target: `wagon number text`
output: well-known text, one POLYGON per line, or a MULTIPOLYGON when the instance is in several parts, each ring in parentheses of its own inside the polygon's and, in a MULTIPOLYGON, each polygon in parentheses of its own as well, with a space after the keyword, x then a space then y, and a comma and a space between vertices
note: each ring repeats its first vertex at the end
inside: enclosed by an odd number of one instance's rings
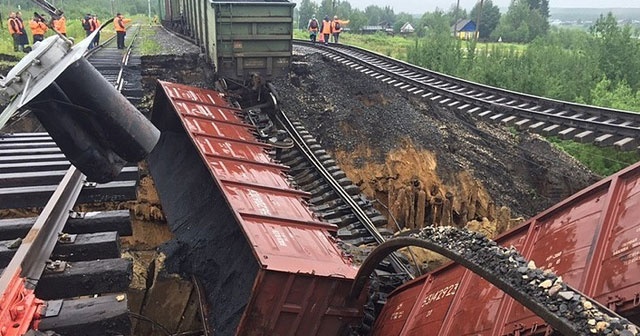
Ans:
POLYGON ((459 285, 459 283, 456 283, 451 285, 430 294, 426 295, 422 303, 421 307, 424 307, 432 303, 440 300, 446 297, 450 296, 455 295, 459 285))

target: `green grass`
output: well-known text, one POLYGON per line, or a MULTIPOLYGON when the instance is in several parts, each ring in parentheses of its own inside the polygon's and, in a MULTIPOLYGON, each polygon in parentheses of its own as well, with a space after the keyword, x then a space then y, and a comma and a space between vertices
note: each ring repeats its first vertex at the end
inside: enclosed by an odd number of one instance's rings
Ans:
POLYGON ((155 35, 155 30, 150 27, 151 26, 143 25, 142 24, 139 38, 142 40, 140 44, 139 49, 141 55, 151 55, 158 54, 162 50, 162 46, 156 42, 153 38, 155 35))
MULTIPOLYGON (((413 38, 406 38, 398 36, 391 36, 381 33, 368 35, 354 34, 347 32, 340 33, 340 42, 346 44, 357 46, 388 56, 398 59, 407 61, 407 49, 415 43, 413 38)), ((294 38, 307 40, 309 38, 307 30, 294 30, 294 38)))
POLYGON ((604 176, 608 176, 628 166, 640 161, 640 155, 636 152, 622 152, 610 147, 600 147, 590 144, 584 144, 569 140, 562 140, 556 137, 549 137, 548 140, 554 145, 575 158, 597 174, 604 176))

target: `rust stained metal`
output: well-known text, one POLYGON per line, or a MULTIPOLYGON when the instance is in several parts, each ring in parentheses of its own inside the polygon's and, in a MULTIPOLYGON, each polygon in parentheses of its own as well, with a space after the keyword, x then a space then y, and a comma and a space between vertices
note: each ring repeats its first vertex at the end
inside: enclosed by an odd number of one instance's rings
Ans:
POLYGON ((244 123, 238 109, 229 103, 222 93, 161 81, 161 86, 172 104, 180 119, 234 213, 253 249, 256 256, 264 268, 272 270, 349 278, 354 276, 356 270, 340 251, 330 233, 337 228, 333 225, 319 221, 309 209, 305 201, 308 194, 292 188, 285 177, 284 171, 287 167, 273 162, 267 152, 269 145, 257 141, 252 126, 244 123))
MULTIPOLYGON (((579 192, 496 239, 502 246, 515 246, 526 258, 534 260, 538 267, 552 270, 563 277, 565 282, 633 321, 638 322, 640 311, 640 162, 579 192)), ((519 334, 526 335, 544 333, 548 327, 545 322, 494 286, 457 264, 450 264, 407 284, 392 293, 375 326, 375 335, 412 335, 428 330, 435 335, 455 335, 470 334, 505 335, 519 334), (436 301, 444 304, 436 307, 428 298, 431 293, 452 286, 457 288, 449 303, 442 299, 436 301), (403 310, 401 319, 397 314, 408 305, 413 305, 408 312, 403 310), (459 274, 454 277, 450 277, 457 269, 459 274), (398 326, 397 320, 402 320, 402 326, 398 326)))
POLYGON ((336 226, 317 219, 307 206, 308 193, 292 188, 285 174, 288 167, 273 162, 268 153, 270 146, 256 140, 254 128, 244 123, 238 112, 220 93, 166 82, 160 82, 163 91, 172 104, 182 123, 234 215, 245 236, 260 267, 254 283, 253 292, 236 331, 236 335, 336 335, 348 323, 356 323, 361 319, 364 296, 356 302, 346 302, 346 297, 357 270, 339 248, 331 233, 336 230, 336 226))

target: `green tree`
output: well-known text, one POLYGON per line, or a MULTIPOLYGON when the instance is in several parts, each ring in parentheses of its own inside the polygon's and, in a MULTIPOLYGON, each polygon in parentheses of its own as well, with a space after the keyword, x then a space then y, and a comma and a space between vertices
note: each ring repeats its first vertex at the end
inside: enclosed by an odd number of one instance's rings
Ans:
POLYGON ((319 23, 323 18, 318 18, 317 15, 318 7, 316 3, 309 0, 302 0, 298 10, 299 12, 299 18, 298 29, 306 29, 309 21, 315 13, 317 19, 319 23))
POLYGON ((498 26, 493 35, 494 38, 501 37, 506 41, 517 42, 531 42, 536 38, 544 35, 548 32, 549 26, 548 21, 549 15, 548 4, 548 0, 512 0, 507 13, 503 15, 498 26))
POLYGON ((635 93, 632 89, 625 81, 620 82, 616 84, 613 83, 605 77, 592 89, 592 95, 593 99, 591 102, 593 105, 625 110, 638 110, 640 107, 640 94, 636 91, 635 93))
POLYGON ((396 17, 396 20, 393 26, 393 28, 395 32, 399 32, 403 25, 408 22, 409 23, 413 26, 415 27, 415 20, 413 15, 407 13, 401 12, 403 13, 399 13, 396 17))
POLYGON ((362 27, 368 24, 368 19, 364 12, 358 9, 354 9, 351 13, 349 17, 345 19, 349 20, 348 26, 351 30, 352 32, 356 32, 360 31, 362 27))
MULTIPOLYGON (((479 29, 479 34, 480 38, 486 38, 490 37, 493 32, 499 24, 501 15, 499 8, 490 0, 486 0, 483 5, 481 14, 480 18, 479 29)), ((478 14, 479 9, 480 11, 480 3, 476 3, 476 4, 471 11, 470 16, 473 21, 477 20, 478 14)))
POLYGON ((640 50, 637 39, 633 38, 630 25, 619 26, 616 18, 609 12, 607 16, 601 16, 590 29, 591 34, 595 37, 595 49, 599 56, 599 65, 605 76, 615 84, 625 80, 633 89, 637 90, 640 85, 640 74, 636 71, 630 71, 629 69, 640 69, 640 50))

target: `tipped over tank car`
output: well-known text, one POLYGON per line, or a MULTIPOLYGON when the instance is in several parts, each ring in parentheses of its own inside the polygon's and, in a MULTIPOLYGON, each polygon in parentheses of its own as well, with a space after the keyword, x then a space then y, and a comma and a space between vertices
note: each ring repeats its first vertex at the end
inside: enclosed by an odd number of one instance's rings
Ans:
POLYGON ((293 10, 295 3, 284 1, 225 1, 203 0, 165 0, 161 3, 161 12, 164 13, 163 22, 164 26, 189 38, 199 46, 219 76, 235 81, 247 82, 257 75, 263 80, 269 80, 275 76, 288 73, 291 62, 293 25, 293 10))

